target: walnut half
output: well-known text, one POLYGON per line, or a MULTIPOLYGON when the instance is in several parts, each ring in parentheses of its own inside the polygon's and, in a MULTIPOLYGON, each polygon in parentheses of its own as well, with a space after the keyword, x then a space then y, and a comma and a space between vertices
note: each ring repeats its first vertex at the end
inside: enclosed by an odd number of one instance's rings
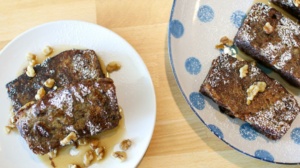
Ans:
POLYGON ((127 158, 127 156, 126 152, 122 151, 117 151, 113 153, 112 156, 120 161, 125 161, 127 158))
POLYGON ((101 146, 99 147, 94 150, 96 155, 96 160, 102 160, 104 158, 105 152, 105 148, 101 146))
POLYGON ((130 147, 132 143, 131 140, 127 139, 123 140, 120 144, 120 148, 124 151, 125 151, 130 147))
POLYGON ((83 159, 83 162, 85 166, 89 166, 94 158, 93 153, 93 152, 94 151, 90 150, 86 152, 83 159))

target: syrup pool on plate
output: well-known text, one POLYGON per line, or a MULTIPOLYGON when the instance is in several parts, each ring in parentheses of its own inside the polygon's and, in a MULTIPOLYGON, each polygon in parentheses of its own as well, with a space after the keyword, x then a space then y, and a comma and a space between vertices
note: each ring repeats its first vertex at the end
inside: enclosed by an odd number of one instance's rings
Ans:
MULTIPOLYGON (((98 135, 91 137, 99 140, 99 146, 101 146, 105 147, 105 150, 104 159, 99 161, 94 160, 91 164, 91 165, 95 164, 99 164, 99 166, 101 166, 101 162, 112 155, 114 147, 117 145, 119 145, 124 138, 125 131, 126 129, 124 120, 124 115, 122 111, 122 108, 120 106, 121 112, 121 114, 122 118, 119 123, 119 126, 111 130, 101 133, 98 135)), ((77 155, 73 156, 70 155, 70 151, 73 146, 73 145, 66 146, 58 150, 58 152, 57 157, 53 158, 52 161, 56 167, 68 167, 69 164, 74 164, 79 165, 83 168, 83 157, 84 155, 90 148, 89 144, 88 144, 84 146, 78 146, 78 148, 77 148, 79 152, 77 155)), ((46 154, 47 155, 39 156, 39 157, 44 164, 49 168, 53 168, 51 161, 48 155, 46 154)))

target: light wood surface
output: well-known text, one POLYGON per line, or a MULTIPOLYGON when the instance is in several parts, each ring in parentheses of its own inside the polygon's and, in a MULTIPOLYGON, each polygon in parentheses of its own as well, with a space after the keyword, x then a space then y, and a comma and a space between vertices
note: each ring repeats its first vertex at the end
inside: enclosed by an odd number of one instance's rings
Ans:
POLYGON ((93 0, 0 0, 0 50, 10 41, 18 35, 28 29, 43 23, 52 21, 69 19, 86 21, 99 24, 112 30, 127 40, 137 51, 144 61, 151 75, 155 88, 157 103, 157 116, 154 134, 148 149, 144 157, 141 161, 138 167, 142 168, 167 167, 200 167, 225 168, 245 167, 262 168, 269 167, 273 168, 278 167, 299 167, 294 165, 290 166, 273 164, 257 160, 236 151, 221 141, 207 129, 192 111, 183 98, 173 76, 169 60, 167 46, 167 37, 169 17, 173 1, 171 0, 101 0, 97 1, 93 0))

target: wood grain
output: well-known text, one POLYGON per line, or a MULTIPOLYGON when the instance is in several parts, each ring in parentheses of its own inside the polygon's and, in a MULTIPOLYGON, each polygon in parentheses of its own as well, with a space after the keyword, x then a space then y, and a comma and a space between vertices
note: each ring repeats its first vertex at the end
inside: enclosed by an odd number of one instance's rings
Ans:
MULTIPOLYGON (((163 167, 188 167, 233 168, 237 167, 256 168, 263 168, 267 167, 276 168, 286 167, 288 166, 268 163, 250 157, 240 153, 230 147, 221 141, 207 129, 204 125, 192 111, 185 101, 179 90, 173 75, 169 60, 167 46, 167 34, 169 17, 173 1, 171 0, 69 0, 0 0, 0 49, 19 34, 37 25, 48 22, 68 19, 81 20, 96 23, 112 30, 124 38, 138 51, 150 72, 155 88, 157 99, 157 116, 154 134, 148 149, 144 157, 138 167, 142 168, 163 167)), ((299 166, 291 165, 290 168, 299 166)))

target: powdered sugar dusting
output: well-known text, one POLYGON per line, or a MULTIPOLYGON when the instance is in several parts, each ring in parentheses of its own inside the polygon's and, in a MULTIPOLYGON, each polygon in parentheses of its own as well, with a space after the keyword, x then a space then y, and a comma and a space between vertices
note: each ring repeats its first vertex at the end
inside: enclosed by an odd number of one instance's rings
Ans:
MULTIPOLYGON (((292 73, 300 70, 299 66, 295 65, 295 62, 289 60, 300 60, 300 54, 294 54, 294 51, 300 47, 300 42, 299 38, 300 32, 300 26, 295 22, 290 19, 285 17, 279 12, 275 9, 261 3, 256 3, 251 9, 248 15, 238 33, 236 39, 236 43, 247 53, 258 59, 262 59, 264 63, 268 62, 277 72, 285 71, 285 73, 289 73, 289 76, 294 78, 300 81, 300 77, 296 73, 292 73), (275 30, 269 34, 267 34, 263 31, 263 27, 268 21, 275 30)), ((291 0, 285 3, 293 3, 291 0)))
POLYGON ((286 6, 295 6, 293 4, 293 0, 280 0, 280 3, 284 4, 286 6))
POLYGON ((231 71, 235 68, 238 61, 237 58, 235 62, 230 63, 228 60, 229 55, 225 55, 220 57, 216 61, 215 59, 217 66, 212 69, 208 79, 208 83, 213 87, 217 87, 220 83, 221 82, 225 85, 229 83, 228 77, 229 79, 229 73, 224 73, 226 74, 222 75, 222 71, 232 72, 231 71))
POLYGON ((277 64, 273 65, 279 69, 282 69, 286 64, 292 57, 291 53, 287 51, 286 52, 282 54, 279 61, 275 63, 277 64))
POLYGON ((260 54, 263 55, 268 56, 270 62, 274 62, 276 60, 278 51, 281 51, 279 50, 283 47, 282 46, 280 43, 274 44, 273 44, 269 42, 268 42, 266 46, 260 51, 260 54))
POLYGON ((268 109, 254 113, 250 114, 247 118, 246 116, 246 121, 253 125, 255 127, 257 127, 265 131, 269 134, 273 136, 280 136, 280 137, 284 135, 290 127, 290 123, 295 119, 300 110, 295 99, 290 95, 287 96, 282 98, 278 100, 272 105, 268 109))
POLYGON ((56 95, 51 99, 49 101, 50 105, 54 106, 58 109, 65 110, 65 114, 71 117, 73 117, 73 104, 74 100, 71 93, 67 90, 63 90, 63 91, 56 95), (67 107, 66 109, 64 108, 67 107))
MULTIPOLYGON (((236 59, 232 62, 230 62, 227 58, 232 56, 226 54, 217 58, 213 64, 217 65, 212 68, 208 78, 207 77, 207 82, 213 87, 218 87, 220 84, 225 85, 230 83, 229 78, 230 80, 230 75, 233 70, 234 72, 236 68, 237 69, 242 68, 240 67, 244 65, 247 63, 241 63, 244 61, 238 61, 240 60, 236 59)), ((254 63, 249 66, 250 71, 249 74, 251 78, 254 78, 261 73, 261 70, 257 67, 256 67, 255 63, 254 63)), ((238 76, 240 75, 238 74, 237 74, 238 76)))
MULTIPOLYGON (((84 61, 85 61, 85 58, 80 54, 78 54, 73 57, 73 59, 74 73, 79 72, 81 73, 83 78, 86 79, 95 78, 97 75, 97 71, 94 69, 92 69, 87 66, 86 65, 84 61)), ((91 59, 92 60, 93 60, 95 56, 91 54, 90 53, 91 59)), ((85 53, 88 51, 86 50, 84 51, 82 52, 85 53)))
POLYGON ((243 25, 245 26, 241 27, 240 32, 241 39, 245 42, 250 43, 250 41, 254 40, 256 37, 256 33, 252 31, 251 32, 251 27, 248 25, 243 25))
POLYGON ((89 120, 86 124, 87 127, 89 128, 90 132, 91 135, 95 135, 103 130, 102 129, 102 128, 100 124, 97 124, 97 125, 93 123, 90 121, 89 120))
POLYGON ((261 70, 257 67, 255 65, 251 64, 251 67, 250 74, 249 74, 251 78, 256 77, 260 72, 261 74, 261 70))

